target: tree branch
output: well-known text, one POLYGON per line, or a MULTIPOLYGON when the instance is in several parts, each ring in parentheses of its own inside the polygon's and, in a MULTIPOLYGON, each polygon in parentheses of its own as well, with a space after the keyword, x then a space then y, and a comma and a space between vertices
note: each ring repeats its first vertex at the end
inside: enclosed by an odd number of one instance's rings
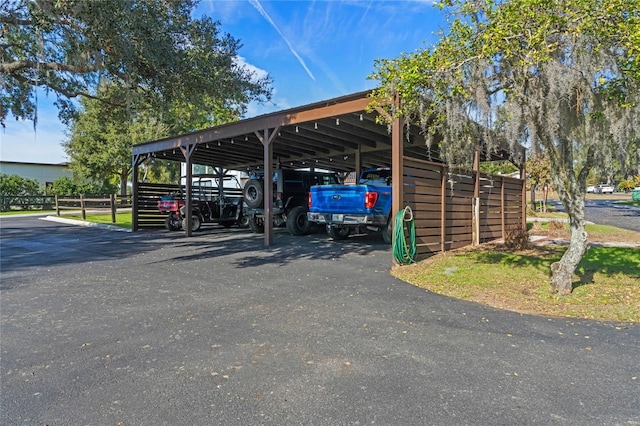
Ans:
POLYGON ((63 71, 81 74, 86 74, 98 71, 102 68, 97 65, 86 65, 76 66, 55 62, 40 62, 29 60, 23 60, 21 61, 17 61, 0 64, 0 73, 15 76, 15 73, 21 70, 30 68, 33 69, 40 68, 46 70, 59 71, 63 71))

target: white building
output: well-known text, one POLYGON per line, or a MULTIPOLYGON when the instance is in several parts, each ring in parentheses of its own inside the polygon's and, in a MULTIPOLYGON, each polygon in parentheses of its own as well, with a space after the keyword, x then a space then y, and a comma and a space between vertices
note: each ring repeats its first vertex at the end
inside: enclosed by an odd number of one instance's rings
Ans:
POLYGON ((10 175, 17 175, 23 178, 33 179, 38 181, 42 187, 52 184, 56 179, 67 176, 65 177, 73 178, 73 173, 69 168, 67 163, 52 164, 4 161, 0 161, 0 173, 10 175))

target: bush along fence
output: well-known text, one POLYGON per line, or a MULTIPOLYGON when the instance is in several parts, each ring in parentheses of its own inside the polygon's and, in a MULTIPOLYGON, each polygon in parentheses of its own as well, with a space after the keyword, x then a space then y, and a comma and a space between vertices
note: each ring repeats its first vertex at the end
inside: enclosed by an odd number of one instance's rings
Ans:
POLYGON ((71 197, 55 196, 55 208, 57 217, 61 215, 61 210, 81 210, 82 219, 86 220, 87 211, 107 212, 111 211, 112 223, 116 223, 116 213, 119 208, 131 208, 131 195, 124 198, 112 194, 107 196, 91 196, 89 197, 82 195, 78 197, 71 197))
POLYGON ((0 211, 4 212, 14 210, 51 210, 55 204, 55 196, 39 195, 1 195, 0 200, 0 211))

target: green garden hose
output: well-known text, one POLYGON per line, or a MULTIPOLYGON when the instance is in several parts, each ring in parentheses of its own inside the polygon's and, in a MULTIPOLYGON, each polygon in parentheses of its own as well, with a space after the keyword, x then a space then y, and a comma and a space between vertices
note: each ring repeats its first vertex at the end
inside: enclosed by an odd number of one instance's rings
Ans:
POLYGON ((417 251, 415 235, 415 227, 412 209, 408 206, 396 214, 393 230, 393 253, 395 262, 400 265, 407 265, 415 262, 414 259, 417 251), (407 230, 409 242, 407 242, 407 239, 405 231, 405 224, 407 230))

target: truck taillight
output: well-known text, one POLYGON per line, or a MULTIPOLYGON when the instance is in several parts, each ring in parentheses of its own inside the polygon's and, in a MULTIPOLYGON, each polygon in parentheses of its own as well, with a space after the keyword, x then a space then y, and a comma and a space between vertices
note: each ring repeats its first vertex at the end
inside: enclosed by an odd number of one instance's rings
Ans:
POLYGON ((376 192, 366 192, 365 195, 365 208, 368 209, 372 209, 375 205, 377 201, 378 197, 378 193, 376 192))
POLYGON ((311 192, 309 192, 308 195, 308 207, 311 208, 312 206, 312 199, 311 192))

